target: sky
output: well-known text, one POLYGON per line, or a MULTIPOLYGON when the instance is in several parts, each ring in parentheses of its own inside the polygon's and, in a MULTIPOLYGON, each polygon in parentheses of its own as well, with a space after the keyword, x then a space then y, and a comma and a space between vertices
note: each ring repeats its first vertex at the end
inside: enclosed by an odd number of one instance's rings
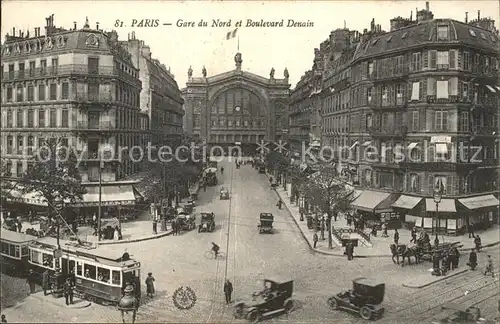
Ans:
MULTIPOLYGON (((194 78, 202 75, 202 67, 206 67, 209 76, 234 69, 234 56, 237 52, 238 46, 243 58, 242 69, 268 78, 271 68, 276 69, 275 78, 282 78, 285 67, 289 70, 292 89, 300 78, 312 65, 315 48, 330 35, 330 31, 345 27, 361 31, 365 28, 369 28, 372 18, 388 32, 391 19, 398 16, 409 18, 412 11, 415 20, 415 11, 425 8, 425 1, 234 1, 60 1, 30 1, 2 0, 1 23, 2 35, 12 31, 13 27, 27 31, 32 35, 35 27, 40 27, 44 33, 45 18, 53 14, 56 27, 72 28, 75 20, 78 28, 83 27, 87 16, 93 29, 98 21, 99 28, 108 31, 113 29, 117 31, 120 40, 126 40, 130 32, 135 31, 136 38, 144 40, 151 48, 152 56, 171 68, 181 89, 186 85, 188 68, 192 66, 194 78), (246 27, 247 20, 284 21, 284 27, 246 27), (138 27, 139 22, 146 19, 159 19, 159 27, 138 27), (286 27, 289 20, 314 23, 312 27, 286 27), (226 34, 235 29, 236 22, 242 20, 242 25, 232 40, 226 40, 226 34), (211 27, 213 19, 231 22, 231 26, 211 27), (176 27, 178 20, 195 23, 195 27, 176 27), (208 23, 208 27, 197 27, 201 20, 208 23), (131 27, 135 18, 136 26, 131 27)), ((481 17, 489 16, 495 20, 498 29, 500 18, 499 0, 452 1, 443 0, 428 2, 435 18, 450 18, 461 21, 465 20, 465 12, 469 12, 469 20, 477 18, 477 11, 481 10, 481 17)))

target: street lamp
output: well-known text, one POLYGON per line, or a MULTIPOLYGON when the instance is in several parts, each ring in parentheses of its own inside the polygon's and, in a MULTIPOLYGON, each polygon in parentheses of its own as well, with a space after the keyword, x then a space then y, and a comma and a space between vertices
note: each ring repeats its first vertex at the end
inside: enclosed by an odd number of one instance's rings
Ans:
POLYGON ((434 192, 433 198, 436 205, 436 223, 435 234, 435 238, 434 242, 435 246, 438 246, 439 244, 438 234, 439 226, 439 221, 438 206, 442 199, 442 194, 443 194, 442 190, 442 186, 441 183, 438 183, 437 187, 434 192))
POLYGON ((131 319, 131 324, 135 323, 136 316, 139 305, 139 301, 135 296, 135 289, 133 285, 128 283, 124 290, 124 294, 120 300, 119 299, 118 308, 121 312, 122 318, 122 322, 126 324, 125 318, 125 314, 129 314, 129 312, 132 312, 131 319))

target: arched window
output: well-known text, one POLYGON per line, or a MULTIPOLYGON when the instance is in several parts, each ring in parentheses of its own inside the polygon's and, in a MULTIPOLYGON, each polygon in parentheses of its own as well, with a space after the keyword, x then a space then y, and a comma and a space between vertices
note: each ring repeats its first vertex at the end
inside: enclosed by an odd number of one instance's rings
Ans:
POLYGON ((222 93, 213 101, 213 105, 210 110, 211 114, 226 115, 248 115, 256 117, 265 115, 265 109, 264 104, 260 97, 251 91, 243 88, 232 88, 222 93))

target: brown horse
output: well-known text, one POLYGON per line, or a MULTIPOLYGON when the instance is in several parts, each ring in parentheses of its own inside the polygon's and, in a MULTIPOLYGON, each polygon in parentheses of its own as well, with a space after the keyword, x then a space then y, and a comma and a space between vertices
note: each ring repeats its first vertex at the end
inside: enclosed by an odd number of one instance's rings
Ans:
POLYGON ((397 264, 400 265, 399 258, 402 257, 402 261, 401 266, 404 266, 405 261, 406 257, 408 260, 408 264, 411 265, 411 257, 415 257, 415 263, 418 264, 420 260, 419 255, 417 248, 410 248, 405 245, 400 245, 396 246, 395 244, 390 244, 390 247, 392 255, 392 261, 397 264))

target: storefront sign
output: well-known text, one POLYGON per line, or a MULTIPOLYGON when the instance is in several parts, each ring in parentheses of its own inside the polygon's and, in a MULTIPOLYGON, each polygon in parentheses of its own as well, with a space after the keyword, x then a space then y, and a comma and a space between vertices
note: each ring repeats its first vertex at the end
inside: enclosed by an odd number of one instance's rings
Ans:
POLYGON ((431 143, 451 143, 451 136, 432 136, 431 139, 431 143))

